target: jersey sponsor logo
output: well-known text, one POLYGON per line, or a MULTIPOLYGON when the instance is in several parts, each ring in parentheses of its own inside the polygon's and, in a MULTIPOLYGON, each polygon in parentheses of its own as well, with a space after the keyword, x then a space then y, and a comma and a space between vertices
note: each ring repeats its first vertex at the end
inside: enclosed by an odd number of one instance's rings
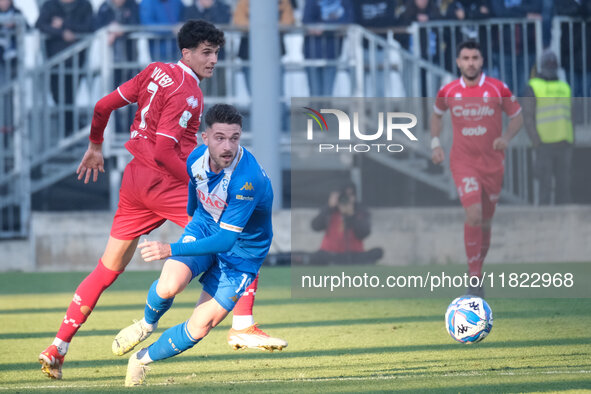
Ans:
POLYGON ((199 103, 198 99, 193 96, 186 98, 187 105, 188 104, 191 108, 195 109, 199 104, 199 103))
POLYGON ((236 195, 236 199, 238 200, 249 201, 253 201, 254 199, 254 197, 240 195, 236 195))
POLYGON ((217 196, 213 194, 207 194, 207 195, 200 190, 197 190, 199 199, 203 205, 219 210, 224 210, 227 205, 226 201, 223 200, 217 196))
POLYGON ((482 106, 478 104, 474 105, 466 105, 468 106, 457 105, 452 108, 452 112, 454 116, 461 117, 461 116, 469 118, 474 118, 475 121, 482 118, 485 116, 492 116, 496 113, 494 109, 487 105, 482 106))
POLYGON ((167 74, 161 69, 159 67, 155 67, 155 68, 151 76, 152 79, 156 82, 162 87, 166 87, 170 86, 174 84, 174 80, 167 74))
POLYGON ((487 131, 487 128, 479 125, 480 126, 474 127, 466 127, 462 129, 462 135, 467 136, 480 136, 484 135, 487 131))
POLYGON ((184 111, 179 120, 179 125, 184 128, 187 128, 189 120, 190 120, 192 116, 191 112, 187 111, 184 111))
POLYGON ((254 189, 251 182, 245 182, 245 183, 240 190, 250 191, 254 190, 254 189))

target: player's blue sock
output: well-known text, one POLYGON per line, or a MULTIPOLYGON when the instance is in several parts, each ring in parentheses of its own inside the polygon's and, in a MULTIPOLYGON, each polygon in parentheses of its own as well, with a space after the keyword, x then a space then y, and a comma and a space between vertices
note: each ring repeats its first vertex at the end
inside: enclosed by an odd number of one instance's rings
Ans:
POLYGON ((187 330, 187 322, 183 323, 170 328, 161 335, 156 342, 149 346, 148 353, 151 360, 156 361, 171 357, 181 353, 186 350, 191 348, 202 339, 194 339, 187 330))
POLYGON ((174 298, 166 299, 162 298, 156 293, 156 288, 158 281, 157 279, 152 285, 149 290, 146 302, 144 317, 145 321, 149 324, 154 324, 158 322, 158 321, 171 306, 173 302, 174 298))

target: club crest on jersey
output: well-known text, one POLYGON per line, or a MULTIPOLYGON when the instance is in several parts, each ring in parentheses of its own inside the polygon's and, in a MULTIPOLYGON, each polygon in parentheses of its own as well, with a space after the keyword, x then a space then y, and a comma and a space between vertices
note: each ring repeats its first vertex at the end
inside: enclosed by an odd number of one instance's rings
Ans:
POLYGON ((240 190, 250 191, 254 190, 254 189, 251 182, 245 182, 245 183, 240 190))
POLYGON ((220 211, 224 210, 227 205, 226 201, 223 200, 214 194, 207 194, 207 195, 200 190, 197 190, 198 196, 201 203, 207 207, 212 208, 220 211))
POLYGON ((488 102, 489 98, 489 92, 487 91, 486 90, 483 94, 483 102, 486 103, 488 102))
POLYGON ((189 121, 192 116, 191 112, 187 111, 184 111, 179 121, 179 125, 184 128, 187 128, 188 124, 189 121))
POLYGON ((191 108, 195 109, 199 104, 199 103, 198 99, 193 96, 186 98, 187 105, 188 104, 191 108))

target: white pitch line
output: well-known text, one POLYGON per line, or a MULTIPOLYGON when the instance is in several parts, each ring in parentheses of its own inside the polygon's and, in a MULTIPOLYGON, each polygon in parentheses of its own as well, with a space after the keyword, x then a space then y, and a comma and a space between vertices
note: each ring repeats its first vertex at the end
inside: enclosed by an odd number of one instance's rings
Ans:
MULTIPOLYGON (((565 374, 590 374, 591 370, 567 371, 562 371, 557 370, 553 371, 527 372, 510 372, 488 373, 474 371, 458 373, 432 374, 396 375, 379 376, 357 377, 341 377, 281 379, 253 380, 206 382, 208 383, 231 384, 250 384, 254 383, 258 384, 279 383, 314 382, 353 381, 390 380, 397 379, 411 379, 425 377, 467 377, 492 375, 507 376, 521 376, 542 375, 565 374)), ((35 385, 11 387, 0 387, 0 390, 16 390, 37 389, 90 388, 103 388, 107 387, 111 388, 116 386, 107 384, 85 385, 79 385, 69 384, 59 385, 35 385)), ((172 386, 176 384, 168 382, 161 382, 159 383, 151 383, 146 386, 172 386)))

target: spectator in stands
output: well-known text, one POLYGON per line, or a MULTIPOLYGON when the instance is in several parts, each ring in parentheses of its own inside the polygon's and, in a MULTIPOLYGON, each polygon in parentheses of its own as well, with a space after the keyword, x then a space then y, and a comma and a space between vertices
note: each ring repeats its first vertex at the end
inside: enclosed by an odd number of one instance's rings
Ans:
MULTIPOLYGON (((531 70, 535 62, 535 26, 531 24, 527 26, 527 31, 523 31, 522 26, 518 24, 514 26, 514 34, 512 35, 511 25, 507 24, 502 27, 501 32, 496 26, 492 31, 492 37, 497 37, 501 34, 502 39, 493 41, 493 66, 497 69, 488 71, 505 82, 516 95, 522 95, 531 70), (512 73, 515 66, 516 74, 512 73), (527 51, 528 57, 525 57, 527 51)), ((538 0, 492 0, 490 4, 492 17, 497 18, 541 19, 542 6, 538 0)))
MULTIPOLYGON (((355 18, 353 6, 351 0, 307 0, 305 4, 303 15, 303 25, 316 24, 346 24, 355 22, 355 18)), ((304 45, 304 52, 306 59, 321 59, 329 61, 333 61, 340 56, 342 47, 342 35, 333 31, 327 31, 315 28, 309 30, 306 34, 304 45)), ((335 65, 325 65, 321 66, 307 67, 311 96, 331 96, 333 91, 335 77, 337 69, 335 65)))
POLYGON ((309 263, 313 265, 342 264, 375 264, 383 255, 383 248, 374 248, 365 252, 363 241, 371 233, 371 225, 369 212, 357 201, 356 188, 353 183, 348 183, 339 190, 331 192, 327 206, 323 207, 311 224, 313 231, 326 231, 319 251, 311 254, 309 263))
MULTIPOLYGON (((36 26, 45 36, 44 40, 46 56, 50 58, 73 44, 80 39, 82 35, 91 33, 93 29, 93 11, 89 0, 47 0, 41 7, 36 26)), ((60 76, 55 69, 50 78, 52 95, 56 103, 60 108, 73 105, 75 96, 72 69, 74 65, 72 57, 65 62, 66 71, 64 76, 63 97, 60 97, 60 76)), ((65 109, 65 123, 63 132, 68 135, 81 125, 74 125, 72 109, 65 109)), ((77 58, 78 62, 77 66, 81 68, 85 64, 86 53, 82 52, 77 58)))
POLYGON ((216 24, 228 24, 231 19, 231 11, 229 6, 221 0, 194 0, 191 6, 184 8, 182 20, 185 21, 192 19, 201 19, 216 24))
MULTIPOLYGON (((404 10, 400 16, 399 23, 404 26, 409 26, 414 22, 422 23, 431 21, 441 19, 441 15, 435 1, 433 0, 407 0, 404 10)), ((419 43, 413 43, 413 45, 419 45, 421 57, 425 59, 436 60, 438 50, 437 39, 437 34, 433 31, 429 31, 428 36, 426 31, 422 31, 419 43)), ((406 36, 405 38, 401 38, 401 45, 412 52, 413 50, 411 43, 410 37, 406 36)))
MULTIPOLYGON (((358 0, 353 2, 353 8, 355 17, 358 24, 369 30, 373 31, 384 38, 386 38, 386 30, 395 26, 397 22, 396 13, 396 4, 395 0, 358 0)), ((373 92, 375 97, 383 97, 385 94, 385 88, 386 80, 384 71, 386 67, 386 59, 384 51, 381 47, 377 47, 373 54, 376 65, 376 74, 375 87, 369 92, 373 92)), ((364 59, 368 63, 371 56, 368 43, 364 41, 364 59)), ((367 85, 373 82, 367 75, 367 85)), ((368 93, 366 90, 366 97, 368 93)))
MULTIPOLYGON (((118 27, 124 25, 139 25, 139 9, 135 0, 105 0, 98 10, 95 21, 97 30, 108 25, 111 28, 108 36, 108 44, 113 47, 114 61, 119 62, 131 61, 135 58, 133 42, 127 39, 128 35, 121 31, 117 31, 118 27)), ((131 78, 131 75, 123 75, 120 69, 115 69, 115 86, 119 86, 123 81, 131 78)))
MULTIPOLYGON (((561 23, 561 38, 560 42, 561 54, 561 62, 571 87, 572 91, 574 97, 588 97, 591 93, 591 73, 587 73, 586 79, 587 85, 583 87, 583 75, 591 69, 591 51, 588 47, 583 50, 577 50, 577 46, 583 44, 583 32, 585 32, 585 39, 587 44, 591 42, 591 22, 583 20, 571 25, 567 23, 561 23), (586 63, 587 69, 584 68, 584 62, 586 63)), ((585 18, 591 16, 591 2, 586 2, 578 0, 556 0, 556 14, 560 16, 573 17, 581 17, 585 18)), ((582 111, 577 111, 577 114, 582 114, 582 111)), ((581 104, 580 100, 574 104, 581 104)))
POLYGON ((12 0, 0 0, 0 18, 6 19, 7 21, 0 24, 0 87, 5 82, 14 78, 16 74, 17 58, 16 24, 8 19, 21 16, 23 15, 20 10, 14 6, 12 0))
MULTIPOLYGON (((182 19, 185 21, 192 19, 201 19, 216 24, 229 24, 232 16, 230 7, 221 0, 194 0, 192 5, 184 8, 182 19)), ((212 77, 204 81, 200 86, 205 97, 215 96, 224 96, 226 93, 226 76, 222 69, 214 73, 212 77)), ((221 48, 218 56, 218 60, 224 60, 225 57, 224 48, 221 48)))
POLYGON ((568 84, 558 80, 558 58, 551 50, 545 50, 541 59, 541 70, 538 76, 530 80, 524 94, 524 124, 535 149, 535 175, 539 182, 539 204, 544 205, 550 204, 552 199, 552 181, 554 177, 554 203, 559 204, 566 204, 571 202, 571 166, 573 151, 573 132, 571 90, 568 84))
MULTIPOLYGON (((234 11, 232 23, 237 26, 248 28, 250 19, 249 12, 249 0, 238 0, 234 11)), ((279 4, 279 25, 286 26, 293 26, 295 21, 293 9, 290 0, 277 0, 279 4)), ((238 55, 242 60, 249 60, 249 44, 248 33, 246 32, 241 38, 238 55)), ((245 69, 245 76, 248 87, 250 90, 250 74, 248 69, 245 69)), ((282 40, 280 40, 281 50, 281 54, 285 53, 282 40)))
POLYGON ((490 17, 489 0, 455 0, 450 3, 442 14, 446 20, 478 20, 490 17))
MULTIPOLYGON (((105 0, 103 4, 100 6, 95 19, 95 25, 97 29, 109 26, 108 43, 113 49, 113 60, 117 63, 134 61, 137 59, 136 46, 136 41, 129 39, 129 34, 119 30, 118 27, 126 25, 139 25, 139 8, 135 0, 105 0)), ((118 132, 128 132, 126 125, 132 123, 134 114, 131 110, 125 110, 118 111, 113 114, 115 122, 115 130, 118 132)), ((125 69, 116 66, 113 71, 114 89, 125 81, 130 79, 136 74, 137 70, 125 69)))
MULTIPOLYGON (((486 27, 482 26, 479 28, 469 25, 463 25, 460 27, 445 27, 443 30, 444 54, 443 52, 445 68, 450 72, 455 73, 456 67, 456 49, 463 41, 474 40, 479 42, 483 54, 487 53, 486 27)), ((451 0, 446 3, 442 2, 441 11, 444 19, 461 21, 472 20, 481 20, 489 17, 490 13, 489 0, 451 0)))
MULTIPOLYGON (((439 57, 440 47, 438 33, 437 29, 419 29, 419 42, 412 42, 410 34, 396 36, 403 47, 412 52, 420 54, 421 58, 437 64, 439 63, 439 57)), ((440 12, 436 4, 435 0, 407 0, 404 10, 400 16, 399 20, 401 25, 408 26, 415 22, 422 23, 441 19, 440 12)), ((421 68, 420 74, 422 90, 420 93, 422 97, 427 96, 427 75, 425 70, 421 68)))
MULTIPOLYGON (((184 6, 181 0, 142 0, 139 5, 140 21, 142 25, 155 26, 166 26, 175 25, 181 21, 181 17, 184 9, 184 6)), ((152 61, 171 61, 178 58, 179 54, 175 38, 160 38, 156 37, 149 40, 150 50, 152 61)), ((155 35, 170 36, 173 32, 159 31, 155 35)))

